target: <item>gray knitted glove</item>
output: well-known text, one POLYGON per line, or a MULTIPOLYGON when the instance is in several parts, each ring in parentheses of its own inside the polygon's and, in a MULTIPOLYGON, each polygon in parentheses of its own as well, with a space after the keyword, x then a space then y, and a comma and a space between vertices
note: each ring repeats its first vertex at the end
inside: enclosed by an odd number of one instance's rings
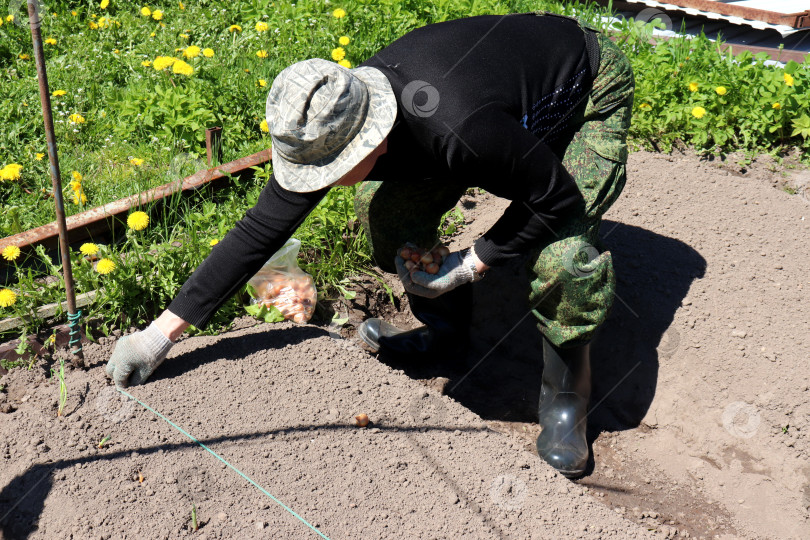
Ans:
POLYGON ((399 277, 406 291, 423 297, 434 298, 457 287, 466 283, 476 281, 475 263, 470 250, 450 253, 443 261, 438 273, 432 274, 417 270, 410 273, 405 266, 405 261, 397 255, 395 259, 395 263, 399 277))
POLYGON ((160 330, 154 322, 145 330, 123 337, 117 343, 111 357, 106 366, 106 375, 114 380, 116 387, 125 388, 130 385, 135 386, 143 383, 163 361, 171 348, 173 344, 160 330))

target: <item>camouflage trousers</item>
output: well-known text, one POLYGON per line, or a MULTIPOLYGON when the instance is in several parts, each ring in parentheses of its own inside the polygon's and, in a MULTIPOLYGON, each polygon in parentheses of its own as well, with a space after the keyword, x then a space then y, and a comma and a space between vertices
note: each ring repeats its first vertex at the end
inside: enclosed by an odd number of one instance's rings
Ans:
MULTIPOLYGON (((600 248, 599 235, 601 217, 618 197, 625 184, 627 155, 626 136, 630 123, 633 100, 634 80, 630 63, 615 44, 600 34, 601 61, 592 90, 584 105, 577 108, 563 135, 550 145, 561 158, 563 165, 576 181, 585 202, 582 214, 571 218, 548 239, 531 250, 527 263, 530 277, 529 305, 538 322, 538 329, 556 346, 571 347, 587 343, 607 317, 615 296, 616 281, 611 253, 600 248)), ((368 181, 357 186, 355 210, 368 238, 374 259, 383 270, 394 272, 393 260, 399 247, 408 241, 424 246, 436 245, 441 217, 456 204, 467 188, 456 185, 437 186, 436 181, 414 179, 413 183, 368 181)))

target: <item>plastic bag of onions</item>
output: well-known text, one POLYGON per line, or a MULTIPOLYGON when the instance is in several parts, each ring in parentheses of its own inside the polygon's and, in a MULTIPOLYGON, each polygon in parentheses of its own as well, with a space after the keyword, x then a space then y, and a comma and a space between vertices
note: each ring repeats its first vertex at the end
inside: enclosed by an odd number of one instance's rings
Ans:
POLYGON ((312 276, 301 270, 297 263, 298 254, 301 244, 298 239, 290 239, 284 246, 271 257, 248 283, 253 287, 255 294, 252 303, 276 308, 285 319, 300 323, 304 323, 310 320, 314 312, 317 299, 317 293, 312 276))

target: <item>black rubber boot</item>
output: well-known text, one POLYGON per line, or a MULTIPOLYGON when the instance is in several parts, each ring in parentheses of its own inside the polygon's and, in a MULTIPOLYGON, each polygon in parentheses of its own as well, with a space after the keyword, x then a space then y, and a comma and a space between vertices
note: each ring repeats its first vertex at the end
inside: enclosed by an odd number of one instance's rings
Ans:
POLYGON ((446 353, 463 354, 468 344, 468 334, 472 309, 472 284, 466 284, 435 298, 431 299, 408 293, 411 310, 415 317, 426 325, 409 331, 403 331, 381 319, 373 318, 364 321, 358 328, 358 335, 373 351, 404 358, 415 355, 423 355, 428 358, 432 356, 446 353))
POLYGON ((574 478, 581 476, 585 471, 589 455, 589 450, 586 437, 587 411, 591 390, 591 379, 589 345, 563 349, 553 346, 547 339, 543 338, 544 365, 539 410, 539 421, 542 431, 537 440, 538 454, 564 476, 574 478))

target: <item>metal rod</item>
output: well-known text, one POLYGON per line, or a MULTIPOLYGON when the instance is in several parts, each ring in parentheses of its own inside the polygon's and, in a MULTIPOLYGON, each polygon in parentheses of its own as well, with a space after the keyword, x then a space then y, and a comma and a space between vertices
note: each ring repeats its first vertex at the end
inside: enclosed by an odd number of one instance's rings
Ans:
POLYGON ((221 145, 222 127, 214 127, 206 129, 205 133, 208 168, 209 167, 222 163, 222 149, 221 145), (217 163, 213 163, 215 159, 217 163))
MULTIPOLYGON (((77 323, 78 315, 76 309, 74 286, 73 280, 61 183, 61 174, 59 166, 47 76, 40 28, 41 22, 39 0, 27 0, 27 4, 34 51, 41 103, 45 129, 55 205, 56 219, 59 230, 59 240, 69 320, 77 323)), ((74 354, 84 365, 82 352, 80 346, 78 350, 74 350, 74 354)))

